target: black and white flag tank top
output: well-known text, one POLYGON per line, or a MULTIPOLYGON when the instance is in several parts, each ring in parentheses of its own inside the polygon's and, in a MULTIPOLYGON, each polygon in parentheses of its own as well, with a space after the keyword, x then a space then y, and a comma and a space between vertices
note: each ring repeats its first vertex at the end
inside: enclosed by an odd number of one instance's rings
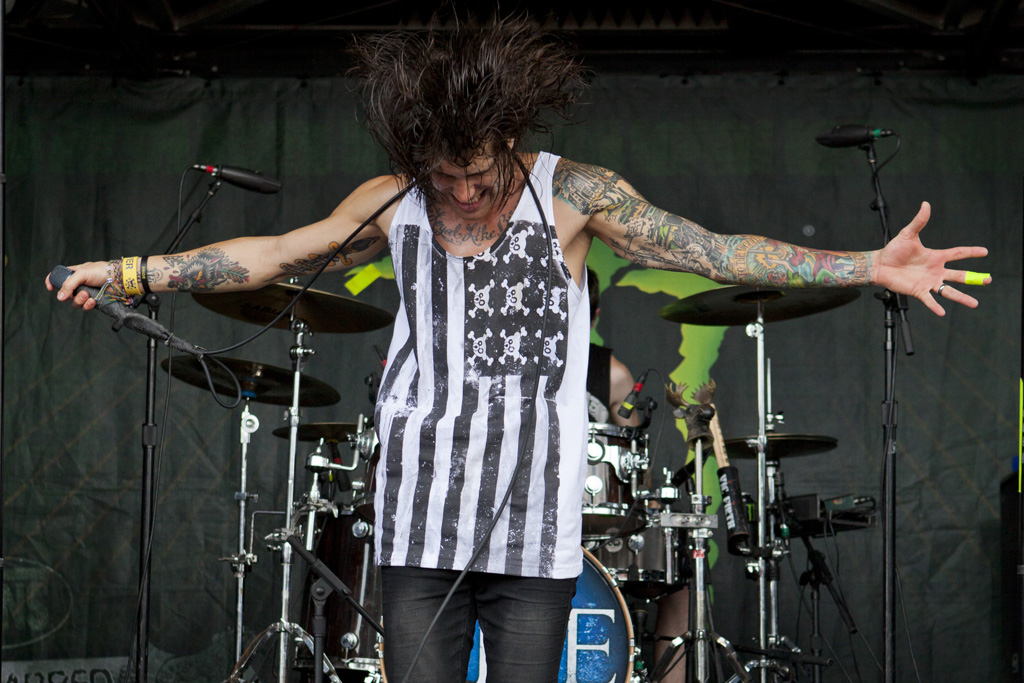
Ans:
POLYGON ((375 552, 377 564, 461 570, 466 568, 510 485, 518 458, 523 461, 508 503, 471 570, 531 577, 572 578, 582 571, 581 525, 587 430, 586 374, 589 345, 589 300, 585 289, 572 280, 554 232, 552 180, 558 157, 541 152, 530 175, 539 200, 525 187, 506 231, 482 254, 459 258, 446 252, 434 239, 422 197, 413 191, 400 202, 388 236, 401 300, 376 408, 375 423, 381 447, 376 473, 375 512, 375 552), (538 202, 550 225, 550 241, 538 209, 538 202))

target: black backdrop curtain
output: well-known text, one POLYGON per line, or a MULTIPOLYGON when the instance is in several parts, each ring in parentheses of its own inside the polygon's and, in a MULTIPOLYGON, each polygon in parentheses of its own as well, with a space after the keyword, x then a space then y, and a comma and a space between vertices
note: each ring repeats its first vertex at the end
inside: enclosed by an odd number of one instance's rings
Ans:
MULTIPOLYGON (((903 148, 881 174, 894 230, 907 223, 923 199, 934 207, 923 241, 929 245, 986 244, 991 256, 972 267, 995 277, 975 312, 950 306, 940 319, 914 301, 909 312, 918 353, 899 357, 898 558, 906 623, 898 636, 900 679, 910 680, 914 653, 923 680, 998 680, 1003 678, 998 490, 1017 449, 1017 380, 1020 364, 1024 78, 995 76, 974 84, 959 78, 909 76, 708 76, 684 78, 636 74, 598 76, 577 120, 536 146, 619 171, 653 202, 720 232, 753 232, 821 248, 874 249, 882 243, 864 152, 819 147, 813 136, 841 122, 897 129, 903 148)), ((282 231, 323 217, 362 180, 388 167, 357 120, 351 84, 341 80, 161 80, 141 83, 97 78, 30 78, 7 81, 8 200, 3 439, 5 555, 3 680, 30 680, 31 672, 118 671, 129 651, 136 596, 145 340, 128 332, 110 332, 108 319, 60 307, 41 284, 53 264, 162 251, 173 234, 180 171, 196 162, 258 168, 285 184, 280 195, 263 196, 224 186, 181 247, 186 248, 236 236, 282 231)), ((220 558, 235 552, 239 412, 221 409, 202 390, 174 381, 160 467, 154 559, 151 669, 164 681, 221 680, 233 660, 234 578, 220 558)), ((842 309, 767 326, 774 408, 786 412, 780 431, 835 436, 837 450, 784 462, 786 492, 880 497, 883 335, 881 305, 868 292, 842 309)), ((591 258, 604 286, 598 334, 635 373, 647 367, 692 383, 712 376, 719 386, 717 402, 727 439, 757 432, 755 344, 740 328, 703 328, 666 322, 656 314, 664 304, 711 285, 693 276, 645 273, 597 249, 591 258)), ((865 639, 849 637, 826 597, 823 631, 846 670, 875 678, 867 643, 881 657, 881 531, 846 531, 820 547, 830 557, 865 639)), ((372 346, 387 347, 388 330, 356 335, 314 335, 309 374, 334 386, 343 396, 337 407, 304 409, 305 421, 352 421, 371 410, 363 379, 378 366, 372 346)), ((738 645, 757 636, 757 595, 739 560, 720 552, 713 567, 715 629, 738 645)), ((250 447, 249 490, 260 494, 259 510, 283 507, 288 443, 269 434, 283 423, 277 406, 253 405, 263 424, 250 447)), ((211 349, 256 330, 177 297, 174 324, 179 335, 211 349)), ((247 583, 246 627, 255 632, 277 620, 277 557, 257 543, 259 559, 247 583)), ((384 260, 375 272, 327 276, 315 286, 394 311, 398 301, 384 260)), ((796 584, 807 554, 798 546, 782 567, 781 631, 807 650, 809 629, 796 584)), ((654 471, 679 466, 684 440, 662 407, 651 428, 654 471)), ((287 368, 291 336, 277 329, 234 355, 287 368)), ((191 173, 184 182, 186 212, 198 203, 207 183, 191 173)), ((753 462, 740 460, 742 485, 754 492, 753 462)), ((891 139, 877 143, 882 159, 894 146, 891 139)), ((172 299, 166 296, 161 319, 169 323, 172 299)), ((268 518, 256 538, 275 528, 268 518)), ((826 680, 846 680, 836 667, 826 680)))

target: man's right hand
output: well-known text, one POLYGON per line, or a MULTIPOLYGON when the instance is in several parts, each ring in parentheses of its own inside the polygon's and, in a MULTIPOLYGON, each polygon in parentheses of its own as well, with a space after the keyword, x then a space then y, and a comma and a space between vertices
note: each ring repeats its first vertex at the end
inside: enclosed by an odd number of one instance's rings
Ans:
MULTIPOLYGON (((57 291, 57 301, 69 301, 76 307, 80 307, 84 310, 92 310, 97 304, 86 291, 80 291, 75 295, 75 290, 81 286, 102 287, 110 276, 108 272, 109 261, 89 262, 68 267, 73 271, 57 291)), ((52 291, 56 289, 50 281, 48 273, 44 281, 47 290, 52 291)))

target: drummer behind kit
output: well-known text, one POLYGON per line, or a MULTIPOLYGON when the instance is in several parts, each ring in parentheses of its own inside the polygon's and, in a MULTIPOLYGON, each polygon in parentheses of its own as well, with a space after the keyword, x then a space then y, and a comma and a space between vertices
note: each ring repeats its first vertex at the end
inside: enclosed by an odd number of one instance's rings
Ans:
MULTIPOLYGON (((666 394, 677 418, 685 419, 695 463, 673 474, 665 469, 663 486, 654 485, 646 430, 657 405, 652 398, 641 403, 642 423, 634 428, 596 422, 589 425, 586 475, 582 506, 584 563, 570 617, 558 681, 574 683, 656 683, 686 654, 687 680, 707 681, 710 653, 721 653, 735 671, 730 681, 750 681, 752 669, 761 669, 762 680, 783 680, 793 662, 820 668, 830 661, 802 653, 777 632, 777 586, 771 585, 771 605, 765 603, 767 568, 788 553, 788 525, 804 539, 812 565, 816 558, 809 537, 873 525, 873 500, 848 496, 824 501, 816 494, 786 498, 778 460, 832 450, 838 444, 831 437, 773 433, 781 417, 760 401, 765 386, 759 374, 759 435, 725 441, 711 401, 715 383, 700 388, 689 405, 682 389, 666 394), (730 553, 747 557, 748 575, 760 581, 762 636, 759 648, 736 648, 756 657, 744 666, 728 641, 710 630, 710 604, 704 597, 707 548, 718 518, 704 513, 702 448, 714 446, 730 553), (658 662, 644 662, 642 608, 630 612, 626 599, 643 605, 688 585, 692 594, 688 631, 673 637, 671 646, 658 662), (759 458, 758 512, 749 515, 727 449, 736 457, 759 458), (685 482, 692 512, 673 512, 670 507, 686 500, 678 490, 685 482)), ((174 378, 230 396, 240 388, 244 401, 239 434, 242 443, 238 553, 227 558, 237 579, 236 663, 228 681, 246 680, 257 650, 281 633, 277 678, 286 683, 289 659, 316 682, 326 674, 334 683, 388 681, 380 656, 380 574, 373 562, 373 476, 379 449, 371 421, 300 423, 299 407, 336 405, 341 395, 326 384, 302 373, 302 362, 314 353, 303 344, 308 332, 361 332, 389 325, 394 317, 367 304, 309 289, 287 319, 273 325, 295 334, 291 370, 243 359, 220 359, 224 365, 207 369, 196 360, 182 355, 162 365, 174 378), (290 463, 286 511, 255 511, 247 520, 247 505, 259 499, 246 489, 247 448, 260 423, 249 411, 250 402, 289 406, 286 426, 272 430, 275 436, 289 440, 290 463), (256 561, 254 542, 256 514, 284 514, 287 524, 267 537, 268 549, 282 553, 281 621, 272 624, 242 652, 244 577, 256 561), (302 625, 290 622, 290 546, 314 564, 305 584, 302 625), (296 500, 294 481, 297 442, 317 442, 305 461, 311 483, 308 492, 296 500), (345 598, 324 596, 325 573, 345 598), (300 646, 293 658, 287 647, 289 640, 300 646)), ((763 368, 763 323, 813 313, 847 303, 857 296, 856 290, 771 290, 743 287, 724 287, 684 299, 662 309, 660 316, 674 322, 709 325, 747 325, 748 335, 759 338, 758 370, 763 368)), ((280 283, 254 292, 193 296, 202 305, 235 319, 264 325, 286 308, 300 288, 280 283)), ((466 680, 486 681, 486 653, 475 647, 466 680)), ((803 576, 815 590, 822 582, 837 597, 821 564, 803 576)), ((373 401, 376 383, 368 377, 373 401)))

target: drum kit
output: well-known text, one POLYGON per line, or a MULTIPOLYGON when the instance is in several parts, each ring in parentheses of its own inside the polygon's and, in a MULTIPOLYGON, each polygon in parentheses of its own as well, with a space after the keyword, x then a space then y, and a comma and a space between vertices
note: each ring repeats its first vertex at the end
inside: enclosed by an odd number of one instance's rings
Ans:
MULTIPOLYGON (((763 682, 781 680, 793 663, 825 666, 819 652, 804 655, 778 631, 778 562, 788 554, 788 538, 778 532, 784 525, 779 459, 824 452, 838 445, 831 437, 773 432, 781 417, 770 406, 770 372, 764 356, 764 324, 831 309, 854 300, 857 290, 783 290, 733 286, 693 295, 663 308, 658 315, 671 322, 701 325, 743 325, 757 344, 758 434, 714 443, 717 456, 723 446, 735 457, 757 459, 756 538, 732 543, 746 532, 747 519, 734 520, 727 511, 731 551, 746 555, 747 571, 758 580, 760 633, 758 648, 736 648, 711 631, 704 582, 707 545, 718 519, 704 512, 711 499, 704 495, 700 467, 673 473, 665 469, 655 485, 646 431, 656 404, 651 398, 642 406, 643 422, 635 428, 593 422, 589 428, 586 477, 582 505, 584 565, 570 617, 559 680, 580 683, 615 680, 654 683, 685 655, 687 680, 706 682, 713 651, 721 651, 735 669, 730 681, 750 681, 757 669, 763 682), (643 645, 645 604, 689 587, 689 630, 673 640, 657 663, 643 645), (754 656, 742 665, 735 650, 754 656), (679 493, 686 480, 688 496, 679 493)), ((243 399, 239 419, 240 458, 237 551, 223 560, 231 566, 236 581, 235 662, 229 681, 251 680, 256 652, 279 635, 275 676, 284 683, 293 667, 312 680, 387 682, 380 656, 380 576, 373 563, 373 475, 379 450, 371 419, 361 415, 353 422, 301 422, 299 408, 335 405, 342 399, 336 390, 303 372, 303 364, 314 352, 305 342, 310 333, 357 333, 381 328, 393 322, 393 316, 370 305, 330 293, 309 289, 277 327, 292 332, 291 369, 248 360, 220 358, 224 366, 209 369, 182 356, 162 365, 175 379, 233 396, 240 384, 243 399), (287 406, 285 425, 272 434, 290 442, 285 511, 251 511, 259 496, 247 490, 248 448, 260 425, 249 403, 287 406), (245 578, 256 562, 256 515, 283 515, 285 526, 266 537, 266 547, 281 556, 280 617, 244 648, 245 578), (292 550, 310 561, 302 624, 292 622, 292 550), (311 483, 305 494, 295 497, 298 444, 316 444, 304 463, 311 483), (324 602, 331 590, 345 598, 324 602)), ((264 325, 287 307, 300 289, 293 284, 276 284, 254 292, 193 296, 200 305, 237 320, 264 325)), ((706 407, 700 420, 686 423, 698 465, 710 439, 706 407)), ((486 655, 474 649, 467 681, 486 681, 486 655)))

